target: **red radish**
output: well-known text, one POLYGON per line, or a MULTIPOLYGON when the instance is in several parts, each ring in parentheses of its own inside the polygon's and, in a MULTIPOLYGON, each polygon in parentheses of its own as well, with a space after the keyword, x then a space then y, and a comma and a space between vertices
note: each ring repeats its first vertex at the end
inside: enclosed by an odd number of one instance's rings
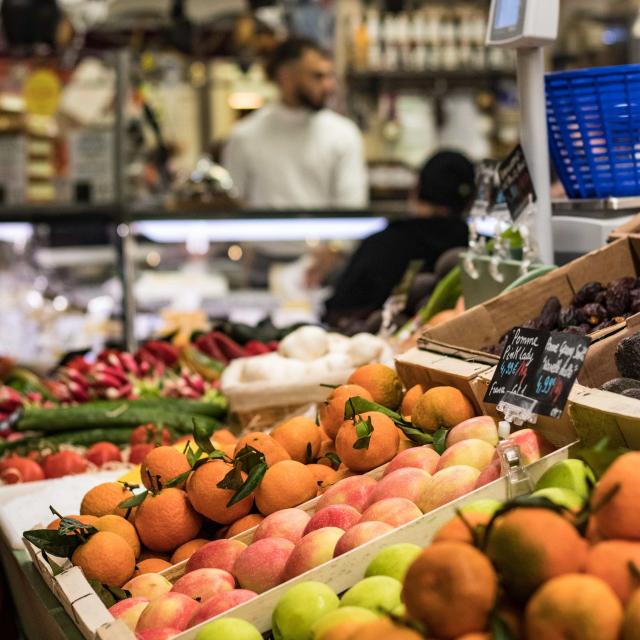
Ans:
POLYGON ((269 353, 272 351, 266 344, 256 340, 250 340, 243 346, 249 355, 259 355, 269 353))
POLYGON ((99 442, 92 445, 85 453, 85 458, 97 466, 100 467, 108 462, 120 462, 122 459, 119 448, 115 444, 108 442, 99 442))
POLYGON ((70 451, 62 451, 48 455, 43 461, 42 465, 45 475, 48 479, 83 473, 87 470, 87 461, 77 453, 70 451))
POLYGON ((171 443, 171 434, 167 428, 162 429, 161 437, 158 437, 158 429, 152 422, 135 428, 131 435, 130 440, 130 445, 145 444, 156 444, 167 445, 171 443))
POLYGON ((129 462, 132 464, 141 464, 148 453, 155 448, 155 445, 151 443, 147 444, 136 444, 132 446, 130 451, 129 458, 129 462))
POLYGON ((44 480, 45 476, 42 468, 35 461, 15 455, 11 455, 0 462, 0 479, 7 484, 14 484, 22 482, 28 482, 44 480))

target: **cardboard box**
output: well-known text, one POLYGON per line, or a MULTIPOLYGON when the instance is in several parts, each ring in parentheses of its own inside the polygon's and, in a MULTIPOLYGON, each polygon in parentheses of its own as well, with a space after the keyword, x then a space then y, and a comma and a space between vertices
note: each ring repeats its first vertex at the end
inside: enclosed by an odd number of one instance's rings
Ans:
MULTIPOLYGON (((462 391, 474 404, 480 413, 493 416, 496 420, 502 419, 494 405, 485 403, 484 399, 496 368, 481 364, 462 361, 456 358, 413 349, 396 358, 396 367, 406 386, 409 387, 415 384, 422 384, 427 387, 442 385, 454 386, 462 391)), ((568 405, 561 418, 556 420, 545 416, 540 416, 535 426, 554 446, 561 447, 579 440, 569 415, 568 405)))
MULTIPOLYGON (((427 330, 419 340, 420 348, 472 361, 494 365, 499 359, 482 351, 487 346, 497 344, 504 335, 514 327, 525 323, 538 315, 547 299, 552 296, 557 296, 563 306, 568 305, 577 291, 588 282, 595 281, 609 282, 621 277, 640 274, 640 237, 628 236, 586 255, 540 278, 473 308, 440 326, 427 330)), ((625 322, 590 335, 593 345, 589 351, 579 381, 587 380, 593 375, 591 357, 595 345, 601 340, 625 329, 625 322)))
POLYGON ((426 388, 442 385, 454 386, 464 393, 473 403, 478 413, 483 413, 483 399, 478 397, 473 383, 476 378, 485 372, 492 369, 491 365, 464 359, 464 354, 459 358, 414 348, 396 357, 396 368, 407 389, 417 384, 421 384, 426 388))
POLYGON ((640 235, 640 213, 631 218, 628 222, 613 230, 609 236, 608 240, 611 242, 630 235, 640 235))
POLYGON ((640 316, 635 316, 628 320, 624 329, 601 340, 592 346, 589 352, 589 366, 581 378, 583 385, 577 387, 571 397, 570 412, 577 433, 585 446, 593 446, 603 438, 608 438, 610 445, 640 450, 640 400, 609 392, 599 389, 607 381, 620 376, 615 363, 615 352, 618 345, 622 340, 640 331, 640 316))

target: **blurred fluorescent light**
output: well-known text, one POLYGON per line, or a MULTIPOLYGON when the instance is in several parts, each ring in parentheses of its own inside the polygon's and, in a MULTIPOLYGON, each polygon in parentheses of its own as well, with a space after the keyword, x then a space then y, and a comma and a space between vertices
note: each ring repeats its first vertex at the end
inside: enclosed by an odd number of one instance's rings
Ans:
POLYGON ((152 241, 160 243, 182 243, 197 237, 200 242, 264 242, 287 241, 304 241, 310 238, 321 240, 360 240, 385 228, 388 223, 386 218, 320 218, 270 219, 216 220, 204 221, 189 220, 171 221, 141 221, 133 224, 134 233, 148 237, 152 241))
POLYGON ((0 241, 8 242, 14 244, 19 249, 23 249, 31 238, 33 234, 33 228, 31 224, 25 223, 0 223, 0 241))

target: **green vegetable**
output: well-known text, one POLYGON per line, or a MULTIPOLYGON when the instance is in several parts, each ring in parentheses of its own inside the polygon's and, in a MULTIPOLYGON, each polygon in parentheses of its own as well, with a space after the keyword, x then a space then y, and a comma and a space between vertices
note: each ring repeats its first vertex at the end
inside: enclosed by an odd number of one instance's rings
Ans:
POLYGON ((117 445, 124 445, 128 443, 134 428, 116 428, 107 429, 100 428, 75 431, 67 431, 45 435, 41 433, 18 440, 0 443, 0 455, 23 448, 28 449, 42 449, 49 445, 68 444, 87 447, 97 442, 107 441, 117 445))
POLYGON ((221 425, 213 416, 202 414, 202 410, 219 412, 218 408, 213 405, 185 400, 163 399, 146 399, 129 401, 106 401, 90 402, 79 405, 45 408, 27 407, 17 426, 17 430, 22 431, 36 430, 47 433, 63 431, 84 430, 91 428, 135 427, 147 423, 162 424, 181 433, 192 433, 194 417, 213 432, 221 425))
POLYGON ((443 278, 439 281, 435 288, 426 305, 419 310, 415 318, 410 321, 397 332, 395 336, 410 334, 414 329, 427 323, 439 312, 455 308, 457 301, 463 295, 462 286, 461 268, 457 265, 443 278))

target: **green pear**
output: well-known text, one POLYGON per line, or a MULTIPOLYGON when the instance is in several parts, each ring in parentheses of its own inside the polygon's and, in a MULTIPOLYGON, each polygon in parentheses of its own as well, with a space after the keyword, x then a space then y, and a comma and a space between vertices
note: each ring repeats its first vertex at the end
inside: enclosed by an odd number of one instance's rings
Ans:
POLYGON ((473 513, 485 514, 491 516, 499 509, 503 506, 503 503, 497 500, 491 499, 480 499, 461 507, 460 511, 464 514, 473 513))
POLYGON ((340 606, 342 607, 351 606, 361 607, 369 609, 377 613, 383 612, 388 613, 395 609, 401 602, 401 597, 402 583, 397 579, 387 576, 371 576, 362 580, 357 583, 343 595, 340 606))
POLYGON ((222 618, 208 624, 199 631, 195 637, 195 640, 262 640, 262 636, 258 630, 250 623, 238 618, 222 618))
POLYGON ((407 543, 400 543, 385 548, 376 555, 367 568, 365 573, 365 577, 378 576, 386 576, 394 578, 402 582, 409 567, 422 550, 418 545, 407 543))
POLYGON ((593 472, 583 461, 575 459, 567 459, 558 463, 546 471, 540 478, 535 486, 535 490, 553 487, 572 490, 585 500, 589 497, 592 488, 595 484, 595 478, 593 472))
POLYGON ((334 627, 346 622, 367 622, 375 620, 379 618, 377 614, 368 609, 348 606, 349 607, 341 607, 328 613, 314 623, 312 627, 312 638, 320 638, 334 627))
POLYGON ((572 511, 579 511, 584 505, 584 499, 574 491, 570 489, 555 487, 550 487, 538 490, 531 494, 534 497, 545 497, 555 504, 566 508, 572 511))
POLYGON ((274 640, 312 640, 313 636, 312 628, 315 623, 328 613, 338 608, 340 602, 337 596, 328 586, 320 582, 308 581, 293 586, 280 600, 274 610, 272 618, 272 628, 274 640))

